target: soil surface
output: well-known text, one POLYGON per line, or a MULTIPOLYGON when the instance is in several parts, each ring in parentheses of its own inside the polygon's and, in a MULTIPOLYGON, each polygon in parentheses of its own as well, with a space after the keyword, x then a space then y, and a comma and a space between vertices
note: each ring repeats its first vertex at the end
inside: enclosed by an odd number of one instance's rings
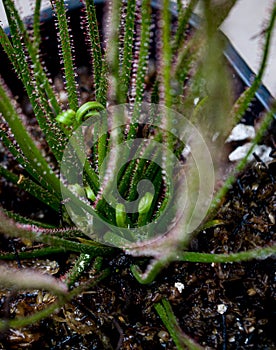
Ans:
MULTIPOLYGON (((38 348, 65 349, 176 349, 166 329, 157 315, 153 305, 165 297, 169 300, 184 332, 189 335, 201 345, 216 349, 273 349, 276 345, 274 327, 276 319, 276 284, 275 275, 276 259, 256 260, 244 263, 222 264, 174 263, 163 271, 151 285, 140 285, 131 274, 129 268, 134 259, 119 253, 104 260, 104 266, 110 268, 110 274, 93 289, 74 299, 70 304, 66 304, 59 312, 35 325, 19 330, 8 330, 1 335, 0 348, 5 349, 38 348), (180 291, 177 282, 182 284, 184 289, 180 291)), ((217 216, 224 224, 200 233, 191 243, 191 250, 198 251, 222 253, 236 252, 272 244, 275 240, 275 209, 276 205, 275 184, 268 172, 257 174, 253 167, 239 177, 239 181, 229 193, 217 216)), ((28 291, 17 295, 1 292, 1 317, 11 317, 27 315, 41 309, 55 300, 50 294, 34 291, 28 291)), ((58 277, 74 264, 75 255, 50 256, 47 260, 20 261, 22 267, 30 266, 47 271, 58 277)), ((1 240, 1 250, 8 251, 23 246, 18 240, 1 240)), ((81 281, 85 281, 93 275, 93 271, 88 271, 81 281)))

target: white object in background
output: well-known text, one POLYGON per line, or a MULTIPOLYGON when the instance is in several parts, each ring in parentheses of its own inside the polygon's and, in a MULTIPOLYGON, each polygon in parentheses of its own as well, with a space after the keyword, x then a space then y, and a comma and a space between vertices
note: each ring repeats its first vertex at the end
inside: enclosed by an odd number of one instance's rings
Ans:
POLYGON ((253 139, 255 136, 255 129, 253 126, 242 124, 240 123, 235 126, 231 132, 231 133, 225 142, 227 143, 235 141, 240 141, 248 139, 253 139))
POLYGON ((221 314, 222 315, 226 312, 228 307, 226 306, 228 305, 222 304, 218 304, 217 307, 217 312, 221 314))
MULTIPOLYGON (((231 11, 228 17, 224 22, 221 28, 236 50, 245 61, 250 68, 256 73, 259 68, 262 55, 262 49, 264 41, 264 31, 268 24, 271 11, 275 2, 274 0, 239 0, 231 11)), ((263 79, 263 83, 270 92, 273 97, 276 98, 276 30, 274 30, 267 67, 263 79)))
MULTIPOLYGON (((228 157, 231 162, 233 162, 242 160, 246 156, 252 145, 250 142, 236 148, 228 157)), ((272 148, 265 145, 256 145, 253 150, 254 154, 255 152, 263 162, 268 162, 274 159, 269 156, 270 152, 271 154, 272 148)), ((251 161, 255 160, 255 159, 252 153, 247 160, 251 161)))
MULTIPOLYGON (((20 10, 20 13, 22 17, 24 17, 32 15, 34 11, 35 5, 35 0, 15 0, 14 3, 15 1, 16 8, 20 10)), ((4 27, 8 26, 8 22, 6 17, 2 0, 0 0, 0 19, 1 23, 4 27)), ((43 9, 51 7, 51 3, 50 0, 42 0, 41 8, 43 9)))
MULTIPOLYGON (((270 12, 273 6, 274 0, 239 0, 234 7, 221 27, 222 30, 229 39, 234 47, 252 70, 256 73, 259 67, 261 57, 263 38, 261 34, 265 27, 269 18, 270 12)), ((263 82, 272 95, 276 98, 276 35, 274 35, 267 68, 264 77, 263 82)), ((34 9, 35 0, 15 0, 16 6, 21 9, 22 16, 27 16, 32 14, 34 9)), ((4 12, 2 0, 0 0, 0 20, 4 26, 7 26, 7 21, 4 12)), ((51 7, 50 0, 42 0, 42 8, 51 7)), ((188 0, 183 0, 183 3, 187 5, 188 0)))

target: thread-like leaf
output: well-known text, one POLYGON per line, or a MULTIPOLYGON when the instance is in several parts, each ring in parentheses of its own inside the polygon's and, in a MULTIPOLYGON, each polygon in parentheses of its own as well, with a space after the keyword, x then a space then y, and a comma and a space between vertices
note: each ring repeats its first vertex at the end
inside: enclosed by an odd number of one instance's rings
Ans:
POLYGON ((189 26, 189 21, 194 9, 198 2, 198 0, 191 0, 188 5, 188 7, 182 10, 178 16, 178 24, 174 39, 172 46, 173 53, 174 52, 176 52, 182 45, 185 38, 185 35, 182 34, 187 30, 188 24, 189 26))
POLYGON ((197 64, 200 54, 200 50, 205 42, 204 37, 199 30, 193 37, 191 37, 186 45, 182 45, 178 50, 177 56, 175 59, 175 64, 173 76, 175 82, 176 81, 182 92, 185 80, 186 79, 191 68, 197 64))
MULTIPOLYGON (((91 245, 79 243, 72 241, 60 238, 54 235, 49 234, 51 231, 32 226, 16 224, 12 219, 9 219, 0 209, 0 233, 5 234, 11 237, 19 237, 21 236, 27 239, 34 241, 41 242, 46 244, 64 249, 64 251, 70 251, 90 254, 92 258, 98 256, 103 256, 111 254, 113 250, 112 248, 100 245, 91 241, 91 245)), ((60 231, 66 235, 66 229, 61 229, 60 231)), ((55 230, 54 233, 58 233, 58 230, 55 230)))
POLYGON ((130 81, 131 68, 133 57, 132 53, 133 47, 134 34, 135 20, 135 10, 136 0, 131 0, 127 2, 126 16, 124 26, 124 44, 123 51, 122 70, 121 74, 122 84, 121 91, 122 97, 122 101, 127 102, 127 94, 129 89, 130 81))
POLYGON ((185 261, 203 263, 230 263, 248 261, 255 259, 265 259, 275 255, 276 253, 276 245, 274 245, 265 247, 261 247, 254 249, 249 250, 235 253, 223 254, 198 253, 194 252, 185 252, 181 253, 177 260, 180 261, 185 261))
POLYGON ((120 90, 121 90, 119 78, 119 73, 120 69, 119 62, 119 31, 120 19, 121 5, 121 1, 117 0, 113 0, 110 5, 110 13, 109 24, 107 30, 107 45, 106 54, 108 71, 109 75, 108 80, 109 86, 108 88, 109 100, 120 104, 121 100, 120 90))
POLYGON ((31 225, 47 229, 55 229, 55 226, 45 223, 27 218, 20 215, 11 211, 8 211, 2 208, 2 211, 3 209, 5 215, 10 218, 14 221, 18 223, 23 224, 31 225))
POLYGON ((41 178, 40 168, 39 171, 35 168, 34 168, 27 158, 23 155, 19 147, 14 145, 11 139, 9 138, 4 129, 0 128, 0 137, 3 144, 11 153, 18 163, 19 164, 28 172, 30 176, 38 182, 39 182, 42 187, 46 189, 47 189, 49 185, 46 180, 42 177, 41 178))
POLYGON ((21 260, 22 259, 30 259, 41 258, 46 257, 52 255, 65 253, 63 252, 65 251, 61 248, 51 247, 41 248, 37 249, 33 249, 32 251, 18 252, 16 254, 12 253, 8 253, 0 254, 0 261, 5 261, 14 260, 17 258, 21 260))
POLYGON ((12 63, 15 70, 18 75, 19 79, 21 77, 21 73, 18 65, 15 53, 15 51, 8 36, 5 32, 1 25, 0 27, 0 40, 1 46, 2 46, 5 53, 6 53, 8 57, 10 62, 12 63))
POLYGON ((49 316, 64 305, 64 304, 70 300, 74 297, 93 287, 100 281, 105 278, 109 275, 109 270, 107 269, 103 271, 91 281, 91 280, 83 284, 79 287, 74 289, 66 294, 61 296, 56 302, 52 304, 47 308, 37 312, 32 315, 22 317, 11 320, 0 320, 0 331, 6 330, 10 328, 22 328, 31 324, 33 324, 49 316))
POLYGON ((21 175, 19 177, 8 171, 0 165, 0 174, 8 181, 14 184, 19 188, 27 192, 37 199, 43 203, 47 205, 57 212, 59 211, 60 205, 60 200, 43 188, 28 178, 21 175))
POLYGON ((182 350, 182 349, 186 348, 190 350, 203 350, 203 348, 199 345, 194 342, 191 338, 184 334, 180 327, 171 307, 170 302, 163 298, 162 303, 158 303, 154 305, 157 312, 159 316, 168 330, 172 338, 175 343, 178 350, 182 350))
POLYGON ((81 253, 77 260, 74 264, 66 279, 67 280, 66 283, 69 287, 73 285, 77 279, 81 276, 86 269, 87 269, 91 262, 91 257, 90 255, 85 253, 81 253))
POLYGON ((204 8, 206 6, 212 10, 212 26, 217 30, 221 25, 227 17, 233 7, 234 7, 238 0, 234 0, 214 1, 207 0, 203 2, 202 1, 201 6, 204 8))
POLYGON ((62 295, 66 296, 67 292, 67 287, 64 283, 53 277, 49 275, 43 274, 34 270, 28 269, 20 269, 20 270, 0 265, 0 284, 2 287, 16 289, 18 290, 23 289, 45 289, 50 291, 55 294, 62 295))
POLYGON ((107 61, 106 54, 103 54, 102 59, 102 67, 101 72, 100 83, 98 92, 97 97, 98 102, 105 106, 106 106, 107 98, 108 81, 107 80, 108 73, 107 65, 107 61))
MULTIPOLYGON (((162 75, 162 80, 164 87, 164 103, 166 107, 170 108, 172 103, 171 84, 171 64, 172 59, 171 36, 171 14, 169 6, 171 1, 167 0, 164 0, 162 11, 162 41, 163 45, 162 49, 161 62, 163 72, 162 75)), ((167 130, 171 129, 168 124, 167 130)))
POLYGON ((40 16, 41 4, 41 0, 36 0, 35 5, 35 7, 33 19, 33 43, 34 49, 38 54, 40 43, 41 43, 40 28, 40 16))
POLYGON ((95 85, 95 91, 97 101, 99 98, 99 90, 101 82, 102 60, 102 55, 99 35, 99 31, 97 21, 95 6, 93 0, 86 0, 87 21, 89 30, 91 50, 91 53, 93 65, 93 74, 95 85))
MULTIPOLYGON (((139 40, 139 57, 137 67, 137 75, 135 85, 135 106, 132 123, 137 123, 139 117, 139 113, 140 105, 142 102, 144 94, 145 78, 149 56, 150 31, 151 15, 150 4, 150 0, 142 0, 141 11, 141 18, 142 16, 141 25, 141 32, 139 40)), ((129 134, 129 138, 135 137, 135 130, 131 127, 129 134)))
POLYGON ((59 107, 54 94, 47 77, 41 66, 37 52, 33 44, 31 43, 30 38, 14 4, 11 0, 4 0, 3 4, 9 21, 12 42, 13 46, 7 44, 8 40, 7 36, 1 27, 1 36, 0 41, 4 49, 11 61, 26 90, 34 111, 36 117, 42 130, 43 131, 52 150, 57 159, 61 159, 63 145, 65 140, 64 136, 54 120, 51 105, 58 113, 59 107), (33 68, 33 72, 28 61, 31 60, 33 68), (57 138, 58 138, 60 142, 56 142, 57 138))
POLYGON ((59 30, 58 33, 61 45, 61 48, 64 66, 65 77, 66 87, 68 95, 68 101, 70 109, 77 111, 78 105, 78 97, 74 66, 72 54, 70 33, 68 25, 68 20, 66 16, 66 12, 65 5, 63 0, 51 0, 52 5, 55 12, 57 16, 58 22, 58 26, 59 30))
POLYGON ((39 200, 49 206, 53 209, 58 212, 60 205, 60 200, 56 196, 51 193, 50 193, 45 189, 28 178, 23 176, 18 176, 9 171, 2 166, 0 164, 0 175, 2 176, 8 181, 15 184, 17 187, 26 191, 39 200))
POLYGON ((24 41, 25 47, 28 53, 31 64, 33 68, 33 76, 36 83, 36 87, 40 97, 42 106, 48 114, 48 117, 52 116, 53 120, 52 111, 49 104, 49 101, 57 115, 61 111, 55 95, 48 79, 42 67, 39 57, 39 46, 41 38, 40 35, 40 0, 36 4, 34 16, 33 33, 33 42, 29 35, 21 18, 20 17, 16 8, 11 0, 4 0, 5 8, 7 12, 7 16, 12 20, 12 26, 16 26, 18 34, 21 35, 24 41))
MULTIPOLYGON (((24 127, 15 109, 0 82, 0 112, 3 116, 9 125, 15 138, 23 153, 32 167, 35 169, 36 173, 43 177, 47 185, 47 189, 51 192, 59 193, 59 181, 50 168, 46 161, 43 157, 24 127)), ((30 172, 30 166, 29 169, 30 172)))

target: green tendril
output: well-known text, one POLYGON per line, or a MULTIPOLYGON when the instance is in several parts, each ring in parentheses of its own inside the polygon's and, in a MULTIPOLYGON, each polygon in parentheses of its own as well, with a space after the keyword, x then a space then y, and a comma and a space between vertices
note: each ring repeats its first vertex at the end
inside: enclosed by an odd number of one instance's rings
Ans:
POLYGON ((85 120, 91 117, 95 116, 99 116, 99 111, 103 110, 105 109, 103 105, 95 101, 91 101, 86 103, 85 103, 75 112, 74 110, 70 109, 67 110, 59 114, 56 118, 57 121, 65 126, 69 126, 68 127, 72 126, 76 128, 85 120))
POLYGON ((75 123, 76 113, 71 109, 68 110, 63 112, 57 115, 56 119, 57 121, 58 122, 66 126, 71 126, 75 123))
POLYGON ((138 220, 138 226, 143 226, 147 222, 148 214, 150 211, 153 200, 154 197, 152 193, 148 192, 146 192, 146 193, 141 199, 138 206, 138 211, 139 215, 138 220))
POLYGON ((116 206, 116 223, 118 227, 127 227, 126 216, 125 206, 123 204, 119 203, 116 206))

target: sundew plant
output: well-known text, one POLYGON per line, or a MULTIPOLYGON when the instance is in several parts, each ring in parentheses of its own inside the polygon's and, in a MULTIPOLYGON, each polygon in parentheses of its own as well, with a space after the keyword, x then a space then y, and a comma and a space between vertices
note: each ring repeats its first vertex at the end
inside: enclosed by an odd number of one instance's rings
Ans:
MULTIPOLYGON (((231 0, 220 2, 208 0, 201 2, 202 21, 197 29, 190 27, 189 20, 198 1, 191 0, 185 8, 177 1, 178 17, 172 17, 170 1, 164 0, 159 6, 152 8, 150 0, 106 1, 102 32, 99 28, 94 0, 83 1, 83 33, 86 37, 90 66, 93 78, 93 97, 89 102, 80 100, 77 71, 75 65, 76 55, 85 53, 75 52, 68 21, 66 1, 51 0, 56 23, 56 34, 59 41, 63 75, 67 96, 66 104, 61 102, 41 58, 40 9, 41 1, 35 1, 33 21, 27 26, 19 15, 12 0, 2 0, 9 23, 10 37, 1 26, 0 42, 27 94, 37 121, 55 161, 49 162, 32 138, 24 123, 17 103, 10 93, 7 82, 0 80, 1 141, 6 150, 20 166, 21 174, 16 174, 10 169, 0 164, 0 176, 47 205, 60 216, 60 226, 37 222, 22 216, 18 213, 1 208, 0 230, 2 235, 42 243, 39 249, 15 254, 0 254, 2 260, 49 256, 53 253, 75 252, 78 257, 74 268, 69 271, 64 282, 27 269, 19 270, 0 265, 0 283, 4 288, 19 289, 47 289, 57 296, 56 302, 46 309, 25 318, 1 321, 0 327, 21 327, 45 317, 72 298, 86 290, 108 275, 109 271, 101 268, 102 257, 107 259, 120 249, 133 256, 150 258, 144 271, 134 264, 130 271, 140 283, 151 283, 163 268, 173 261, 212 262, 232 262, 267 257, 275 253, 275 246, 257 248, 253 250, 225 255, 188 252, 189 242, 198 231, 219 223, 213 219, 236 175, 244 169, 254 148, 261 140, 273 119, 274 107, 267 113, 245 158, 237 165, 235 170, 219 188, 217 184, 223 146, 230 130, 243 116, 260 85, 268 55, 272 29, 275 21, 276 9, 274 4, 265 35, 264 47, 260 68, 250 88, 246 89, 238 99, 234 102, 228 68, 223 54, 225 39, 217 30, 237 1, 231 0), (92 264, 96 271, 94 280, 75 286, 75 282, 86 268, 92 264)), ((178 345, 183 343, 191 348, 195 345, 180 332, 168 302, 164 301, 155 308, 178 345)))

